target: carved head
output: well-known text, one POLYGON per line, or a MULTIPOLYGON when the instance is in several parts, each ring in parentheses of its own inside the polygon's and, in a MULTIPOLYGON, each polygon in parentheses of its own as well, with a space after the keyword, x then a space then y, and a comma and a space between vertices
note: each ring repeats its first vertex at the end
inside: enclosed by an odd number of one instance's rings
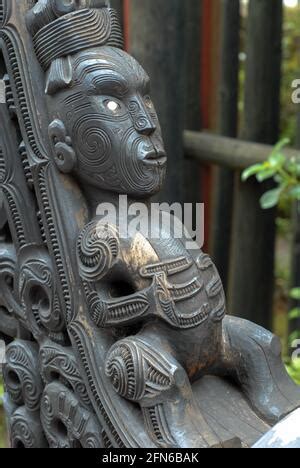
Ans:
POLYGON ((62 16, 43 27, 35 34, 34 39, 38 57, 47 74, 46 90, 52 122, 48 130, 54 146, 56 163, 62 172, 73 172, 80 182, 105 190, 126 194, 136 197, 146 197, 160 190, 165 176, 167 160, 157 115, 150 97, 150 80, 146 73, 136 60, 127 54, 121 48, 120 35, 116 25, 116 17, 109 8, 78 10, 62 16), (89 36, 93 24, 94 32, 89 36), (55 38, 59 43, 50 40, 55 38))
POLYGON ((145 72, 134 59, 119 49, 108 47, 102 48, 81 52, 65 59, 59 59, 61 63, 51 70, 48 77, 47 90, 49 97, 49 105, 53 122, 50 127, 50 135, 55 146, 59 165, 68 171, 72 169, 81 181, 103 189, 138 196, 154 194, 161 186, 165 172, 166 158, 158 119, 152 102, 150 98, 149 79, 145 72), (62 79, 58 75, 63 68, 65 74, 64 81, 67 85, 62 88, 56 83, 62 79), (70 145, 75 154, 70 154, 70 145))

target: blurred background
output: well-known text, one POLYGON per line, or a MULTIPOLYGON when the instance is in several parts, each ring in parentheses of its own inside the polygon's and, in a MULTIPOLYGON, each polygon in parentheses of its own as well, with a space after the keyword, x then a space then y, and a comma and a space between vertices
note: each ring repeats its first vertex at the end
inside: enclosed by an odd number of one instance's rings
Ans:
MULTIPOLYGON (((275 181, 260 183, 253 178, 245 183, 241 181, 242 171, 253 164, 266 160, 277 142, 285 138, 289 138, 291 147, 300 148, 300 106, 292 100, 294 80, 300 79, 300 0, 111 0, 112 6, 118 10, 124 29, 126 49, 139 60, 151 77, 153 100, 157 108, 169 157, 168 179, 159 200, 171 202, 205 202, 205 249, 213 258, 220 272, 226 291, 228 302, 228 312, 253 321, 272 330, 281 337, 288 369, 293 378, 300 384, 300 364, 290 360, 292 342, 300 336, 300 202, 287 197, 279 200, 276 208, 262 210, 259 199, 275 181)), ((6 445, 3 413, 0 405, 0 448, 6 445)), ((0 395, 4 391, 0 382, 0 395)))

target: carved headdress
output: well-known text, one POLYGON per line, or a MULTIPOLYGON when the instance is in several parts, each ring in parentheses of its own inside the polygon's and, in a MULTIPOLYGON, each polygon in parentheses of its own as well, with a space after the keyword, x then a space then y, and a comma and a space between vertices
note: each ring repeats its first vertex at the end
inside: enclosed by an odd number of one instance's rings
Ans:
POLYGON ((105 0, 72 0, 67 2, 63 2, 55 0, 39 0, 27 16, 27 26, 32 35, 36 54, 42 67, 46 71, 53 62, 57 59, 62 58, 85 49, 107 45, 119 48, 123 48, 123 38, 121 28, 115 11, 110 8, 109 1, 105 0))

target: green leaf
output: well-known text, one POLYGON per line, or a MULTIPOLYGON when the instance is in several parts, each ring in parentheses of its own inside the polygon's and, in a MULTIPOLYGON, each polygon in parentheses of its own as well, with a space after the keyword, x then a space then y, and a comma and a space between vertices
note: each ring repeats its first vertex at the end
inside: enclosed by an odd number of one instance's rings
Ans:
POLYGON ((243 171, 242 176, 242 181, 245 182, 251 177, 257 174, 261 171, 264 170, 264 165, 262 164, 257 164, 250 167, 243 171))
POLYGON ((289 375, 294 382, 298 385, 300 385, 300 371, 295 371, 292 366, 287 365, 286 368, 289 375))
POLYGON ((289 320, 293 320, 298 319, 300 318, 300 308, 294 308, 294 309, 290 311, 288 315, 289 319, 289 320))
POLYGON ((3 384, 0 378, 0 408, 2 405, 2 400, 4 393, 4 389, 3 384))
POLYGON ((261 198, 260 203, 262 208, 265 209, 269 209, 273 208, 278 205, 282 191, 282 187, 278 187, 280 188, 273 189, 265 193, 261 198))
POLYGON ((267 169, 262 171, 257 174, 257 178, 258 182, 262 182, 269 179, 274 177, 276 173, 276 169, 272 168, 274 169, 267 169))
POLYGON ((296 186, 291 189, 288 193, 290 197, 291 196, 294 199, 300 201, 300 184, 299 182, 299 186, 296 186))
POLYGON ((273 153, 272 153, 268 160, 269 163, 272 168, 277 169, 282 168, 286 161, 286 157, 281 153, 279 152, 275 152, 273 153))
POLYGON ((289 145, 291 141, 289 138, 284 138, 278 142, 274 148, 272 152, 270 157, 274 156, 273 155, 273 154, 280 153, 282 149, 289 145))
POLYGON ((274 179, 276 183, 281 184, 285 181, 284 180, 281 174, 275 174, 274 179))
MULTIPOLYGON (((292 362, 293 368, 297 371, 299 372, 300 370, 300 358, 296 358, 298 359, 294 359, 292 362)), ((300 373, 299 376, 300 378, 300 373)))
POLYGON ((293 157, 292 159, 286 161, 285 168, 292 176, 297 177, 298 175, 298 171, 300 170, 300 166, 299 161, 295 160, 297 159, 293 157))
POLYGON ((300 288, 295 288, 293 289, 292 289, 290 293, 290 297, 295 300, 300 300, 300 288))
POLYGON ((294 341, 298 340, 299 338, 300 340, 300 332, 298 331, 296 331, 294 332, 290 335, 288 340, 289 344, 289 346, 292 346, 294 341))

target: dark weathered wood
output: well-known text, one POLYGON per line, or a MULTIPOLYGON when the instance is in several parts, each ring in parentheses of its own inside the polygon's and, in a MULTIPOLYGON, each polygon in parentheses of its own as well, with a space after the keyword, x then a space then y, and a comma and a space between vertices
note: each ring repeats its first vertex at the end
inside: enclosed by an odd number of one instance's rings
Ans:
MULTIPOLYGON (((222 5, 221 68, 221 74, 219 94, 219 134, 230 137, 236 137, 237 133, 238 114, 239 66, 240 22, 240 0, 222 0, 222 5)), ((225 290, 227 289, 228 271, 229 267, 230 249, 231 230, 232 222, 234 183, 234 174, 232 170, 218 168, 215 173, 213 208, 213 215, 211 231, 212 255, 221 276, 225 290)))
MULTIPOLYGON (((195 159, 202 164, 213 164, 233 170, 241 170, 247 168, 251 165, 264 162, 269 156, 273 149, 273 146, 264 144, 255 143, 237 139, 219 136, 205 132, 198 132, 184 131, 184 145, 186 157, 195 159)), ((286 148, 284 152, 287 158, 293 158, 299 154, 298 150, 291 148, 286 148)))
POLYGON ((160 197, 165 201, 182 201, 184 197, 183 179, 184 169, 184 158, 182 138, 182 132, 184 128, 184 114, 185 106, 184 101, 185 93, 184 89, 185 79, 184 55, 185 51, 185 15, 186 11, 185 2, 181 0, 130 0, 130 51, 142 64, 152 78, 153 100, 157 108, 163 131, 165 143, 169 158, 167 183, 160 197))
MULTIPOLYGON (((201 65, 200 63, 201 59, 199 51, 201 40, 201 22, 202 8, 203 4, 202 0, 192 0, 185 2, 186 12, 186 18, 185 22, 186 36, 185 64, 186 68, 185 85, 185 123, 184 125, 187 130, 201 130, 201 99, 200 95, 201 65)), ((184 201, 192 203, 200 202, 201 196, 201 170, 198 163, 194 161, 184 162, 184 201)))
MULTIPOLYGON (((236 180, 235 205, 232 245, 231 277, 230 282, 229 309, 232 314, 239 315, 263 325, 270 326, 273 300, 274 271, 275 223, 275 211, 261 211, 259 200, 266 187, 253 180, 246 184, 242 183, 238 174, 236 180)), ((249 7, 245 96, 244 128, 242 135, 244 140, 275 144, 279 136, 279 112, 280 92, 282 27, 283 7, 281 0, 251 0, 249 7)))
POLYGON ((217 433, 222 434, 225 430, 228 439, 238 436, 238 437, 245 447, 250 447, 266 433, 270 428, 255 412, 249 411, 249 404, 238 390, 233 383, 213 376, 207 376, 197 382, 195 386, 195 390, 199 399, 201 408, 205 411, 206 419, 213 421, 214 428, 217 433), (228 421, 226 428, 219 423, 223 420, 228 421))

